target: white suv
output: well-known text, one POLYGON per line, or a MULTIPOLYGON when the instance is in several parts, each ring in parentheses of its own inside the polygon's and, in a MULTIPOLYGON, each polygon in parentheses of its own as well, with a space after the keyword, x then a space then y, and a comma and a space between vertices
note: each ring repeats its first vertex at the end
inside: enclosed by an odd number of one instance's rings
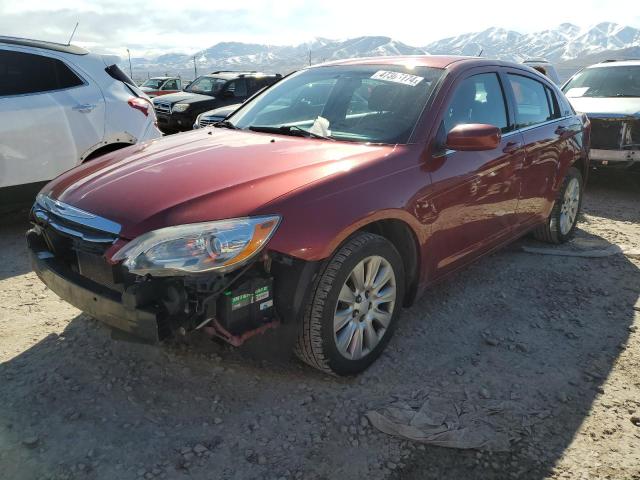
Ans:
POLYGON ((155 112, 148 98, 116 65, 117 57, 92 54, 76 46, 0 36, 0 207, 8 202, 19 201, 18 196, 28 190, 34 191, 44 182, 81 163, 113 150, 162 136, 157 128, 155 112))

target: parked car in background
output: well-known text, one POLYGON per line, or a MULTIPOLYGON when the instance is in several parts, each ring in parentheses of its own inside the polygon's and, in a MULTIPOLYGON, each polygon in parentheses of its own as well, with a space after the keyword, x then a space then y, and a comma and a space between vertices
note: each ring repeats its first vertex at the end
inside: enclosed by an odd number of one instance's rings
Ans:
POLYGON ((0 36, 0 191, 2 195, 1 204, 18 202, 34 193, 47 181, 75 166, 109 152, 143 141, 160 137, 161 133, 155 126, 155 114, 149 99, 116 65, 118 58, 93 54, 76 46, 0 36))
POLYGON ((591 156, 594 166, 604 167, 637 168, 640 163, 640 59, 631 61, 606 61, 586 68, 575 74, 563 87, 564 93, 577 111, 586 113, 592 124, 591 143, 591 156))
POLYGON ((565 242, 574 233, 589 165, 588 152, 589 123, 584 115, 576 115, 560 90, 548 79, 522 65, 471 57, 409 56, 347 60, 306 68, 289 76, 243 105, 223 123, 115 154, 62 175, 43 189, 33 207, 28 241, 34 269, 48 287, 69 302, 105 323, 151 342, 176 334, 200 330, 235 345, 269 328, 295 329, 295 351, 302 360, 323 371, 344 375, 361 372, 379 356, 392 335, 402 307, 409 305, 424 288, 532 230, 538 238, 553 243, 565 242))
POLYGON ((558 74, 554 66, 550 62, 545 59, 530 59, 522 62, 523 64, 532 68, 538 71, 553 81, 556 85, 560 85, 560 79, 558 74))
POLYGON ((176 93, 182 90, 182 83, 180 78, 176 77, 154 77, 145 81, 140 87, 141 90, 151 98, 172 93, 176 93))
POLYGON ((235 111, 242 106, 241 102, 240 104, 234 104, 201 113, 196 119, 196 121, 193 126, 193 129, 201 128, 207 126, 209 126, 224 120, 235 111))
POLYGON ((182 92, 167 95, 152 100, 157 114, 159 128, 166 133, 174 133, 182 131, 191 130, 198 115, 206 111, 225 106, 241 103, 261 89, 274 83, 282 77, 278 74, 270 75, 254 72, 218 71, 198 77, 182 92))

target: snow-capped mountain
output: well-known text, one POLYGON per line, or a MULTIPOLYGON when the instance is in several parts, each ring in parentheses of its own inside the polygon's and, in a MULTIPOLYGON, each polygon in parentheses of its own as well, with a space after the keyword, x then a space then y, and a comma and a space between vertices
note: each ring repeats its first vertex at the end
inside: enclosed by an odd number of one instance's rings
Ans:
POLYGON ((603 55, 615 58, 618 54, 640 46, 640 29, 613 23, 605 22, 584 30, 574 24, 564 23, 555 28, 527 34, 496 27, 479 32, 460 35, 439 40, 422 47, 414 47, 385 36, 366 36, 342 40, 316 38, 309 42, 291 46, 282 46, 233 42, 222 42, 191 55, 180 53, 167 53, 154 58, 132 58, 136 78, 165 73, 181 75, 191 79, 194 74, 194 58, 199 73, 217 70, 238 70, 242 69, 286 73, 307 65, 345 58, 371 56, 429 54, 478 55, 481 51, 483 57, 496 58, 520 62, 532 58, 545 58, 557 64, 560 70, 566 70, 570 64, 574 71, 580 63, 580 59, 585 58, 585 65, 589 64, 588 59, 603 55))
POLYGON ((199 72, 230 69, 235 70, 243 69, 286 73, 307 65, 346 58, 387 55, 404 55, 425 54, 423 49, 409 46, 388 37, 378 36, 367 36, 338 41, 321 38, 317 38, 310 42, 294 46, 280 46, 231 42, 223 42, 191 55, 176 53, 165 54, 154 58, 133 58, 132 62, 138 77, 142 71, 153 75, 163 73, 180 74, 193 77, 194 67, 194 57, 199 72))
POLYGON ((483 49, 483 56, 519 61, 535 57, 542 57, 554 62, 561 62, 609 50, 619 50, 640 45, 640 30, 631 27, 605 22, 585 30, 571 24, 565 23, 556 28, 528 34, 523 34, 498 28, 491 28, 484 31, 446 38, 427 45, 423 48, 433 54, 477 55, 483 49))

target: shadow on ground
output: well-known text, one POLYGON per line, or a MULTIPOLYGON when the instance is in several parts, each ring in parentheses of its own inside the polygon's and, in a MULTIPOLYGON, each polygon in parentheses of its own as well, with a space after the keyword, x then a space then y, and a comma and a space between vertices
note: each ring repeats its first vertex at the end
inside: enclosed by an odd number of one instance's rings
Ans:
POLYGON ((8 213, 0 214, 0 280, 23 274, 31 271, 28 261, 25 238, 24 234, 29 227, 28 216, 29 209, 22 209, 8 213))

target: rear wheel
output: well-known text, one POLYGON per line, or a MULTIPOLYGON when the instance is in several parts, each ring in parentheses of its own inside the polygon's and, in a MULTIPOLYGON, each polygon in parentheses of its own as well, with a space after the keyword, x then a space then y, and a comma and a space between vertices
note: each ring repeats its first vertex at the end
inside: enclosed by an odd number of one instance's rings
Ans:
POLYGON ((368 233, 360 233, 351 238, 331 259, 322 273, 306 311, 299 333, 295 351, 298 357, 310 365, 326 372, 341 375, 355 374, 364 370, 379 356, 391 337, 401 306, 404 293, 404 271, 401 257, 393 245, 383 237, 368 233))
POLYGON ((569 170, 559 191, 551 213, 545 225, 537 228, 533 233, 537 239, 551 243, 558 244, 568 241, 574 234, 581 207, 583 192, 583 180, 580 171, 572 166, 569 170))

